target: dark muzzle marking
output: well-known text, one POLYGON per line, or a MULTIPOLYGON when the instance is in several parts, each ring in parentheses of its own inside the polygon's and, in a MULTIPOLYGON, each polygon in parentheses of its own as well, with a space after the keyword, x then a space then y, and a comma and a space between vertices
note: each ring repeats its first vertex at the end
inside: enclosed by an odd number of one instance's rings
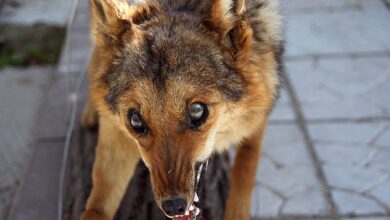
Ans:
POLYGON ((193 199, 193 203, 189 208, 184 215, 169 216, 166 214, 168 218, 172 218, 175 220, 197 220, 201 210, 200 198, 200 194, 202 190, 204 182, 204 176, 207 170, 208 164, 208 160, 204 161, 206 162, 201 162, 196 164, 195 167, 196 172, 195 187, 195 194, 193 199))

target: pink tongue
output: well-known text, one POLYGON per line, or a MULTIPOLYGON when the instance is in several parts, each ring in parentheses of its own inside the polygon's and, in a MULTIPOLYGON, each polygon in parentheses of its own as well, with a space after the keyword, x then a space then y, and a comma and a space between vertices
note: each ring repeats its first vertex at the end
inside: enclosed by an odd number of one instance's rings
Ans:
POLYGON ((191 212, 190 210, 188 215, 185 215, 181 217, 174 217, 174 220, 187 220, 191 218, 193 214, 192 210, 191 212))

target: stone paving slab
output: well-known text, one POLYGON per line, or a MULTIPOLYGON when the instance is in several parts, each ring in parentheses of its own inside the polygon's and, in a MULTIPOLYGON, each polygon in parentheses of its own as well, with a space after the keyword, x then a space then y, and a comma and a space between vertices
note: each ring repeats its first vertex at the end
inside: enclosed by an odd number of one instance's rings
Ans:
POLYGON ((271 123, 274 122, 287 121, 291 121, 295 119, 295 116, 292 107, 291 101, 288 95, 286 89, 282 88, 278 99, 273 110, 272 110, 270 118, 271 123))
POLYGON ((58 72, 62 74, 77 72, 77 73, 83 71, 86 66, 87 60, 87 55, 91 49, 92 45, 90 39, 88 29, 74 29, 70 35, 70 47, 69 45, 69 41, 66 42, 63 48, 63 52, 62 53, 59 61, 58 72))
POLYGON ((366 217, 362 218, 347 218, 341 220, 390 220, 390 217, 366 217))
POLYGON ((297 0, 299 1, 284 0, 282 5, 285 13, 286 39, 286 49, 288 57, 295 56, 300 56, 324 54, 357 53, 367 53, 390 50, 390 29, 385 27, 390 26, 390 11, 384 5, 381 0, 318 0, 314 1, 310 0, 297 0))
POLYGON ((77 10, 73 24, 72 28, 75 29, 83 29, 89 31, 89 23, 90 19, 89 12, 89 8, 88 10, 89 5, 88 0, 79 0, 79 2, 77 10))
POLYGON ((252 210, 253 215, 259 217, 276 217, 284 215, 324 215, 328 214, 328 207, 319 181, 316 176, 313 163, 305 147, 302 135, 295 124, 289 124, 287 125, 270 125, 266 134, 262 159, 257 177, 258 185, 254 194, 252 210))
POLYGON ((71 72, 77 72, 84 71, 87 55, 91 49, 92 45, 91 39, 89 31, 89 17, 88 0, 79 0, 77 10, 74 19, 72 23, 72 29, 68 40, 65 42, 61 56, 59 61, 58 72, 63 74, 71 72))
POLYGON ((385 133, 390 126, 390 122, 380 122, 343 123, 309 124, 310 133, 323 166, 326 177, 332 189, 332 194, 341 214, 346 215, 373 215, 375 214, 390 215, 390 164, 389 160, 390 156, 389 142, 383 146, 377 143, 385 133))
POLYGON ((33 136, 33 130, 37 128, 36 119, 42 100, 42 96, 49 78, 49 74, 53 69, 49 67, 33 67, 27 69, 7 68, 0 71, 0 140, 0 219, 4 219, 16 189, 19 185, 24 175, 28 161, 32 152, 32 146, 34 141, 33 136))
POLYGON ((65 74, 57 74, 52 77, 50 84, 45 92, 45 100, 44 104, 45 108, 41 110, 39 116, 40 126, 36 128, 35 136, 38 140, 53 139, 65 139, 68 124, 71 110, 70 108, 71 98, 71 94, 74 89, 78 77, 75 72, 69 75, 65 74), (53 122, 55 122, 55 126, 53 126, 53 122))
MULTIPOLYGON (((58 189, 60 166, 66 131, 69 122, 70 110, 71 92, 74 91, 78 77, 84 69, 89 47, 89 38, 88 29, 81 28, 85 18, 76 16, 79 28, 72 31, 71 38, 71 68, 68 70, 68 51, 62 52, 60 62, 58 69, 51 68, 50 72, 57 73, 49 78, 47 78, 48 84, 45 88, 44 101, 41 106, 39 114, 34 119, 38 121, 40 126, 34 128, 34 136, 37 142, 32 159, 29 165, 29 170, 20 189, 12 208, 12 212, 9 219, 46 219, 51 220, 56 218, 58 189)), ((29 92, 26 98, 30 98, 31 102, 40 96, 32 97, 35 93, 29 92)), ((86 1, 80 1, 80 5, 83 5, 82 10, 87 11, 86 1)), ((79 99, 85 99, 85 92, 79 95, 79 99)), ((0 191, 1 200, 7 192, 0 191)), ((6 195, 7 202, 11 201, 11 195, 6 195)), ((34 109, 25 105, 25 111, 34 109)), ((81 111, 83 105, 80 105, 78 110, 81 111)), ((16 188, 19 184, 13 186, 16 188)))
POLYGON ((283 13, 288 14, 313 13, 313 11, 329 11, 331 12, 336 10, 340 10, 343 8, 348 8, 357 7, 361 4, 378 4, 379 1, 363 0, 314 0, 316 1, 310 0, 281 0, 282 5, 284 10, 283 13))
POLYGON ((60 142, 55 142, 37 143, 35 147, 34 154, 30 163, 29 170, 19 190, 17 199, 8 219, 17 220, 37 219, 42 220, 52 220, 57 219, 57 208, 59 181, 60 172, 59 172, 61 164, 64 144, 61 140, 60 142))
POLYGON ((303 110, 306 119, 310 120, 321 119, 354 119, 376 117, 390 117, 390 56, 379 57, 344 58, 336 59, 312 59, 287 62, 287 70, 303 110))
POLYGON ((28 26, 33 25, 39 23, 49 25, 61 26, 65 26, 72 6, 72 1, 54 0, 15 0, 11 1, 9 0, 5 0, 4 7, 0 16, 0 22, 5 23, 16 25, 28 26))

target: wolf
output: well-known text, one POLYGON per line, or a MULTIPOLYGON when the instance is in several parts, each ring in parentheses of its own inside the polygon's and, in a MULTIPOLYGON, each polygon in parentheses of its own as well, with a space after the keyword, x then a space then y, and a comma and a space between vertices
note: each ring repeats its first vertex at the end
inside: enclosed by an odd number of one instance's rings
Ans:
POLYGON ((230 173, 230 186, 224 220, 250 220, 250 203, 257 168, 261 154, 261 144, 271 110, 277 98, 280 81, 282 46, 282 24, 277 0, 135 0, 130 2, 125 0, 89 0, 92 14, 91 29, 95 47, 88 66, 89 86, 89 99, 82 118, 83 126, 100 125, 92 176, 93 186, 81 220, 103 220, 113 219, 138 161, 142 160, 150 172, 152 187, 157 205, 169 218, 184 219, 192 213, 197 196, 195 190, 198 181, 199 167, 205 164, 211 155, 226 151, 232 146, 236 146, 236 157, 230 173))

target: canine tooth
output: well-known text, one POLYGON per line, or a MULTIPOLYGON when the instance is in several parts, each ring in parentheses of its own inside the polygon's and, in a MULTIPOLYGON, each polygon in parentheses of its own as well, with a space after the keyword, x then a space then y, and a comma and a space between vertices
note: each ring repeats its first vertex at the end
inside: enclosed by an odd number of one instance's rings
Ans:
POLYGON ((195 193, 194 200, 194 202, 199 202, 199 198, 197 194, 198 193, 195 193))
POLYGON ((189 208, 190 211, 194 210, 194 206, 192 204, 189 208))
POLYGON ((198 207, 195 211, 195 216, 199 215, 200 211, 198 207))
POLYGON ((184 215, 186 216, 189 215, 189 210, 187 210, 184 215))

